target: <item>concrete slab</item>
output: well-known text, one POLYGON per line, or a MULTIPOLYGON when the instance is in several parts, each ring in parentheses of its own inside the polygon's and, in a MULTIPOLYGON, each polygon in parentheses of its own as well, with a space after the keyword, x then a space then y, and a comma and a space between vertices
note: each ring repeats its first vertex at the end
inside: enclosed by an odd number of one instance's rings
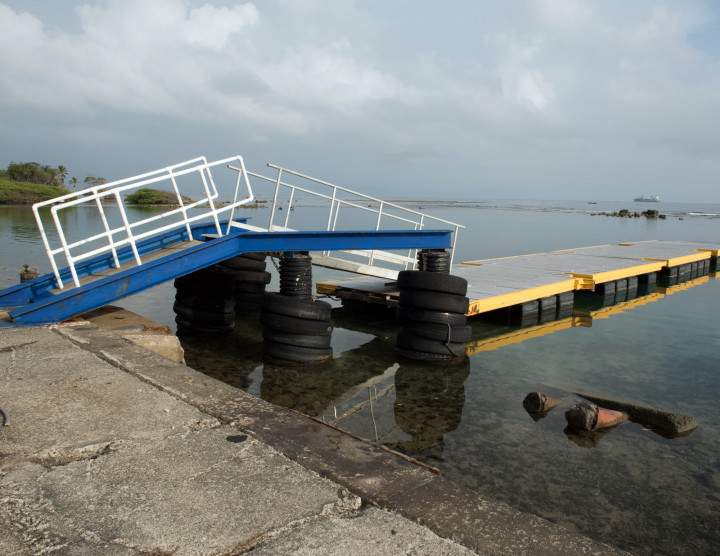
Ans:
POLYGON ((119 307, 108 305, 78 316, 72 321, 85 320, 105 329, 120 335, 154 352, 169 358, 177 362, 184 363, 184 351, 178 339, 168 326, 160 325, 144 317, 126 309, 119 307))
POLYGON ((19 533, 7 519, 0 515, 0 554, 7 556, 27 556, 32 554, 29 548, 24 545, 19 533))
POLYGON ((5 509, 13 523, 22 525, 26 543, 30 538, 35 551, 79 550, 92 554, 112 552, 122 554, 159 549, 180 554, 220 554, 232 552, 271 531, 308 520, 339 507, 360 507, 359 499, 289 460, 267 446, 228 427, 219 427, 140 442, 117 442, 111 450, 70 461, 38 460, 15 466, 0 481, 0 492, 10 498, 5 509))
POLYGON ((344 517, 327 517, 309 523, 306 527, 293 529, 265 539, 259 546, 254 547, 252 554, 262 556, 282 554, 292 554, 296 556, 355 556, 359 554, 370 554, 374 556, 395 556, 399 554, 425 554, 455 556, 468 556, 475 553, 454 542, 439 537, 427 529, 402 517, 369 506, 355 515, 344 517))
POLYGON ((197 410, 115 368, 91 353, 76 346, 48 328, 38 327, 4 329, 0 337, 0 404, 11 416, 12 426, 4 427, 0 439, 0 452, 17 456, 42 453, 122 440, 157 438, 195 427, 210 418, 197 410))

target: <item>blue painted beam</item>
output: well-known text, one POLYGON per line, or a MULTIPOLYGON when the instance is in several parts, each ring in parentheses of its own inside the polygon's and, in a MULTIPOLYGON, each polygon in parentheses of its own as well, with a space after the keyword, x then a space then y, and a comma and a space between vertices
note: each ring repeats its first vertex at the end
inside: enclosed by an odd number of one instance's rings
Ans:
MULTIPOLYGON (((0 291, 0 307, 16 307, 30 303, 34 300, 53 295, 48 291, 57 287, 57 283, 53 273, 48 273, 33 280, 12 286, 0 291)), ((136 246, 141 257, 145 256, 156 251, 188 240, 187 231, 184 227, 138 242, 136 246)), ((114 267, 114 261, 111 252, 91 258, 76 265, 76 271, 80 279, 114 267)), ((201 239, 203 234, 217 233, 213 223, 202 223, 191 226, 194 239, 201 239)), ((131 246, 125 246, 117 250, 119 260, 121 264, 134 258, 131 246)), ((63 283, 72 285, 72 276, 68 267, 59 270, 63 283)), ((247 218, 243 218, 236 221, 245 222, 247 218)), ((226 226, 227 220, 220 224, 226 226)))
POLYGON ((356 249, 445 248, 451 245, 451 230, 422 230, 418 231, 396 230, 365 231, 305 232, 239 232, 210 241, 95 281, 80 288, 67 289, 49 298, 39 298, 34 302, 8 312, 14 326, 45 324, 61 321, 81 313, 103 306, 116 300, 139 292, 159 284, 233 257, 243 252, 262 251, 314 251, 356 249))

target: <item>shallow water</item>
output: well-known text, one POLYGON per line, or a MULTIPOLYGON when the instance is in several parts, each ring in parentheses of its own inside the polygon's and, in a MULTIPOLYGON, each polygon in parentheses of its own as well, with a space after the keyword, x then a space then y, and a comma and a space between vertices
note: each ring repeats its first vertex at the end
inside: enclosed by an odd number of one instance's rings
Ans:
MULTIPOLYGON (((282 368, 262 362, 262 339, 255 314, 238 317, 235 329, 226 336, 180 335, 189 365, 272 402, 304 412, 408 454, 442 470, 445 476, 482 493, 637 554, 713 554, 720 539, 717 517, 720 509, 720 427, 716 408, 720 385, 716 362, 720 339, 720 280, 703 277, 683 287, 617 307, 626 309, 607 316, 590 298, 576 296, 574 327, 564 320, 535 330, 522 341, 520 329, 473 319, 472 355, 459 364, 445 367, 404 361, 395 354, 394 343, 399 327, 390 310, 363 311, 334 302, 333 362, 320 368, 282 368), (579 438, 566 435, 564 410, 580 399, 568 391, 568 384, 632 398, 664 410, 684 413, 697 419, 701 426, 688 436, 668 440, 637 423, 625 422, 602 437, 579 438), (533 420, 521 406, 526 393, 538 390, 563 399, 563 404, 538 421, 533 420)), ((468 226, 461 234, 455 261, 522 254, 591 245, 653 239, 718 241, 720 206, 547 201, 474 201, 449 207, 426 204, 428 212, 468 226), (596 211, 615 211, 624 208, 636 210, 657 209, 669 215, 666 220, 626 219, 590 215, 596 211)), ((23 209, 0 208, 3 245, 0 285, 15 284, 20 265, 25 261, 47 273, 48 266, 34 236, 34 223, 23 209)), ((172 308, 174 289, 168 283, 118 303, 166 325, 174 326, 172 308)), ((316 281, 341 277, 341 273, 315 268, 316 281)), ((305 219, 317 221, 321 210, 308 206, 305 219)), ((277 273, 268 289, 277 291, 277 273)))

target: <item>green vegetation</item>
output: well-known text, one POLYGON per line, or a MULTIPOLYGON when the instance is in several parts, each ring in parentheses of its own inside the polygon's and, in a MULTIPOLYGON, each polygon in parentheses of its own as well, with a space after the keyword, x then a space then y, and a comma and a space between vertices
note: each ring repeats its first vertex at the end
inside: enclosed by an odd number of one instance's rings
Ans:
MULTIPOLYGON (((142 188, 133 193, 126 196, 125 199, 126 203, 140 205, 178 205, 177 195, 173 192, 172 192, 147 188, 142 188)), ((190 203, 193 201, 188 197, 182 195, 183 203, 190 203)))
POLYGON ((13 181, 6 178, 0 177, 0 204, 33 204, 42 201, 54 198, 67 194, 69 190, 59 187, 32 183, 13 181))
MULTIPOLYGON (((55 168, 48 165, 42 165, 36 162, 11 162, 5 170, 0 169, 0 204, 31 204, 55 198, 70 193, 69 189, 65 187, 65 181, 69 173, 65 166, 59 165, 55 168)), ((107 181, 103 178, 90 175, 83 180, 87 187, 102 185, 107 181)), ((69 180, 73 192, 77 189, 78 180, 75 176, 69 180)))

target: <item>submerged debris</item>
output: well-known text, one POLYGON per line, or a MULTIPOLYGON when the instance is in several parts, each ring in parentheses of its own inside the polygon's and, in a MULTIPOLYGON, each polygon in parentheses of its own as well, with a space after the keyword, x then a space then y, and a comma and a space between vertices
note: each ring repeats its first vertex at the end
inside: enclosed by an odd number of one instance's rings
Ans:
POLYGON ((581 403, 575 405, 564 413, 570 428, 576 430, 595 431, 599 429, 610 428, 628 419, 627 414, 618 411, 602 408, 596 405, 588 403, 581 403))
POLYGON ((527 394, 523 401, 523 408, 536 420, 545 416, 546 416, 549 411, 562 403, 562 400, 550 397, 540 392, 532 392, 527 394))

